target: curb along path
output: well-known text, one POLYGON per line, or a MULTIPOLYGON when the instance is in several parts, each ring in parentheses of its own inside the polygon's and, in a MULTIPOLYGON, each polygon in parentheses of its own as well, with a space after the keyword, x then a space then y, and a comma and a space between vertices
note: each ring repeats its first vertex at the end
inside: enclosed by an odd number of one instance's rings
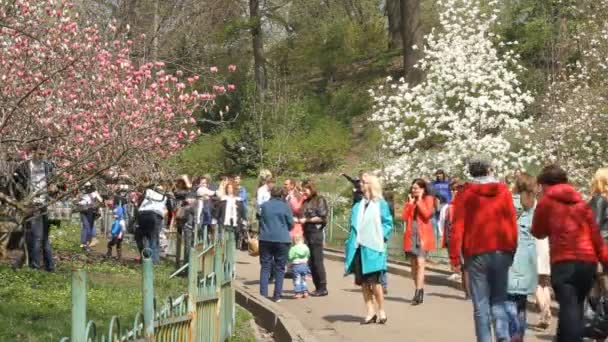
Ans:
MULTIPOLYGON (((267 305, 298 320, 304 328, 319 341, 357 341, 400 340, 415 342, 442 341, 474 341, 473 309, 470 301, 464 301, 462 292, 449 285, 444 273, 428 272, 428 277, 433 281, 425 286, 425 303, 418 307, 411 307, 410 300, 414 291, 411 279, 399 275, 389 274, 389 293, 386 297, 386 310, 389 318, 386 326, 376 325, 363 326, 359 324, 364 314, 364 305, 360 289, 354 285, 352 276, 344 277, 343 262, 337 261, 339 254, 326 252, 326 265, 330 295, 326 297, 303 299, 294 299, 288 298, 292 293, 292 279, 286 279, 284 286, 284 300, 278 304, 265 299, 261 299, 267 305), (443 283, 435 283, 435 279, 444 279, 443 283)), ((257 257, 252 257, 244 252, 237 252, 236 279, 243 284, 243 290, 259 297, 259 262, 257 257)), ((550 341, 554 335, 555 321, 548 331, 538 331, 534 326, 538 318, 536 312, 529 312, 529 321, 531 325, 527 333, 526 341, 550 341)), ((308 289, 314 289, 310 281, 308 289)))

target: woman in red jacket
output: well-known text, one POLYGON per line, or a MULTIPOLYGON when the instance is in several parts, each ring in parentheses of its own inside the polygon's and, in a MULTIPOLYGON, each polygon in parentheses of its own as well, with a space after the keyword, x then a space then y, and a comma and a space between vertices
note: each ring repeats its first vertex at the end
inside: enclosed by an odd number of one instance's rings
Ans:
POLYGON ((412 276, 415 284, 415 293, 411 303, 413 305, 418 305, 423 303, 424 291, 424 283, 425 257, 428 252, 433 250, 436 246, 432 222, 432 218, 434 210, 434 197, 428 194, 428 190, 427 183, 421 179, 416 179, 412 184, 408 199, 404 207, 403 220, 406 224, 406 229, 404 233, 404 251, 410 260, 412 276))
POLYGON ((585 202, 580 194, 569 184, 566 172, 557 166, 553 165, 544 168, 542 172, 538 177, 538 182, 542 187, 543 194, 537 206, 533 220, 532 233, 537 239, 549 238, 551 266, 551 283, 560 306, 556 342, 576 342, 583 341, 583 307, 584 301, 592 286, 598 261, 604 264, 608 263, 608 248, 600 233, 598 225, 595 221, 591 207, 585 202))

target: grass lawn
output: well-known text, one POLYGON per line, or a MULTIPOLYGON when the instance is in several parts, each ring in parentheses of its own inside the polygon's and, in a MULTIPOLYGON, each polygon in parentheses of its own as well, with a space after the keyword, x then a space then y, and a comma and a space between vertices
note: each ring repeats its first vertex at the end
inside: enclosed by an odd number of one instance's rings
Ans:
MULTIPOLYGON (((78 249, 80 232, 78 226, 63 226, 53 230, 51 239, 56 258, 57 270, 54 274, 41 271, 35 271, 25 268, 14 271, 6 265, 0 265, 0 341, 58 341, 61 337, 70 335, 71 307, 71 296, 70 289, 72 268, 84 268, 87 272, 87 318, 95 321, 98 332, 107 332, 109 322, 112 316, 118 316, 123 329, 132 325, 136 313, 142 306, 141 283, 141 266, 131 262, 122 265, 116 261, 106 261, 98 255, 86 255, 78 249)), ((167 296, 178 297, 187 287, 186 280, 182 278, 167 279, 174 269, 172 264, 164 263, 154 269, 155 274, 155 296, 158 301, 164 301, 167 296)))
POLYGON ((236 324, 234 336, 233 336, 227 341, 232 342, 256 342, 255 336, 250 325, 250 321, 253 317, 250 313, 241 307, 237 305, 236 318, 236 324))

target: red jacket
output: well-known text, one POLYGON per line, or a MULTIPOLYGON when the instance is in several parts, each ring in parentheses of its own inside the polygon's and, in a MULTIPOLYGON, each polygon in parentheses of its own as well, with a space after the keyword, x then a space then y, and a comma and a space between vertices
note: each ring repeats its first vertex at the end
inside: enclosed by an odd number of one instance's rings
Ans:
POLYGON ((476 255, 490 252, 501 251, 514 253, 517 246, 517 231, 516 214, 511 193, 505 184, 494 182, 495 183, 478 184, 466 183, 464 188, 453 201, 454 209, 454 216, 452 230, 450 235, 449 248, 450 261, 452 265, 457 266, 461 263, 461 251, 465 258, 476 255))
POLYGON ((404 239, 403 245, 404 251, 408 252, 412 251, 412 229, 415 213, 416 211, 416 219, 418 232, 421 242, 422 249, 427 252, 435 249, 435 237, 432 222, 432 218, 434 210, 434 197, 427 195, 420 201, 415 204, 406 203, 404 209, 402 217, 407 227, 404 233, 403 239, 404 239))
POLYGON ((570 184, 558 184, 546 189, 535 210, 531 232, 538 239, 549 237, 551 264, 564 261, 608 262, 608 247, 601 236, 598 225, 594 218, 591 207, 583 200, 581 195, 570 184))

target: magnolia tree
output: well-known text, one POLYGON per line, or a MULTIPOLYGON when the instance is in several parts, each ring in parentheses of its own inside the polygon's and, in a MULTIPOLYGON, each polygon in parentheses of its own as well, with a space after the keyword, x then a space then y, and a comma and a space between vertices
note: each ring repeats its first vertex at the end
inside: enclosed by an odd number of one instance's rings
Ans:
POLYGON ((594 2, 585 6, 579 6, 572 12, 578 16, 577 21, 581 23, 576 27, 571 39, 571 44, 580 57, 576 62, 565 66, 557 71, 547 93, 542 102, 543 115, 537 123, 539 149, 545 161, 558 163, 568 170, 571 180, 582 187, 589 186, 589 181, 596 168, 608 166, 608 129, 607 124, 608 98, 606 92, 608 88, 608 0, 594 2))
POLYGON ((389 78, 386 84, 370 91, 375 103, 372 121, 378 125, 383 137, 383 147, 395 157, 385 169, 389 181, 400 181, 431 174, 435 169, 440 167, 460 175, 468 158, 479 155, 488 156, 493 160, 499 173, 533 162, 537 159, 527 151, 533 147, 529 143, 532 120, 525 118, 524 109, 534 100, 529 93, 520 89, 517 73, 522 70, 514 54, 502 43, 501 54, 495 44, 496 37, 492 32, 497 10, 485 10, 497 7, 498 1, 488 1, 482 12, 479 0, 442 0, 438 2, 440 10, 440 28, 431 32, 425 39, 424 58, 415 66, 427 76, 420 84, 410 85, 401 80, 395 83, 389 78))
MULTIPOLYGON (((9 166, 3 167, 5 180, 10 180, 14 165, 26 158, 27 146, 39 142, 56 168, 51 182, 65 185, 64 194, 72 192, 85 182, 115 167, 142 170, 173 154, 198 136, 193 116, 195 111, 210 106, 217 96, 233 89, 233 85, 218 85, 212 80, 205 82, 195 75, 187 76, 178 71, 173 74, 166 71, 162 62, 138 63, 131 54, 133 42, 122 38, 111 24, 107 33, 93 26, 80 26, 70 3, 64 0, 0 0, 0 160, 9 166), (113 40, 107 39, 107 35, 114 35, 113 40), (199 92, 193 88, 209 90, 199 92)), ((22 212, 30 206, 32 198, 39 194, 32 194, 23 200, 17 201, 10 192, 0 192, 1 205, 22 212)), ((214 66, 209 73, 218 72, 214 66)))

